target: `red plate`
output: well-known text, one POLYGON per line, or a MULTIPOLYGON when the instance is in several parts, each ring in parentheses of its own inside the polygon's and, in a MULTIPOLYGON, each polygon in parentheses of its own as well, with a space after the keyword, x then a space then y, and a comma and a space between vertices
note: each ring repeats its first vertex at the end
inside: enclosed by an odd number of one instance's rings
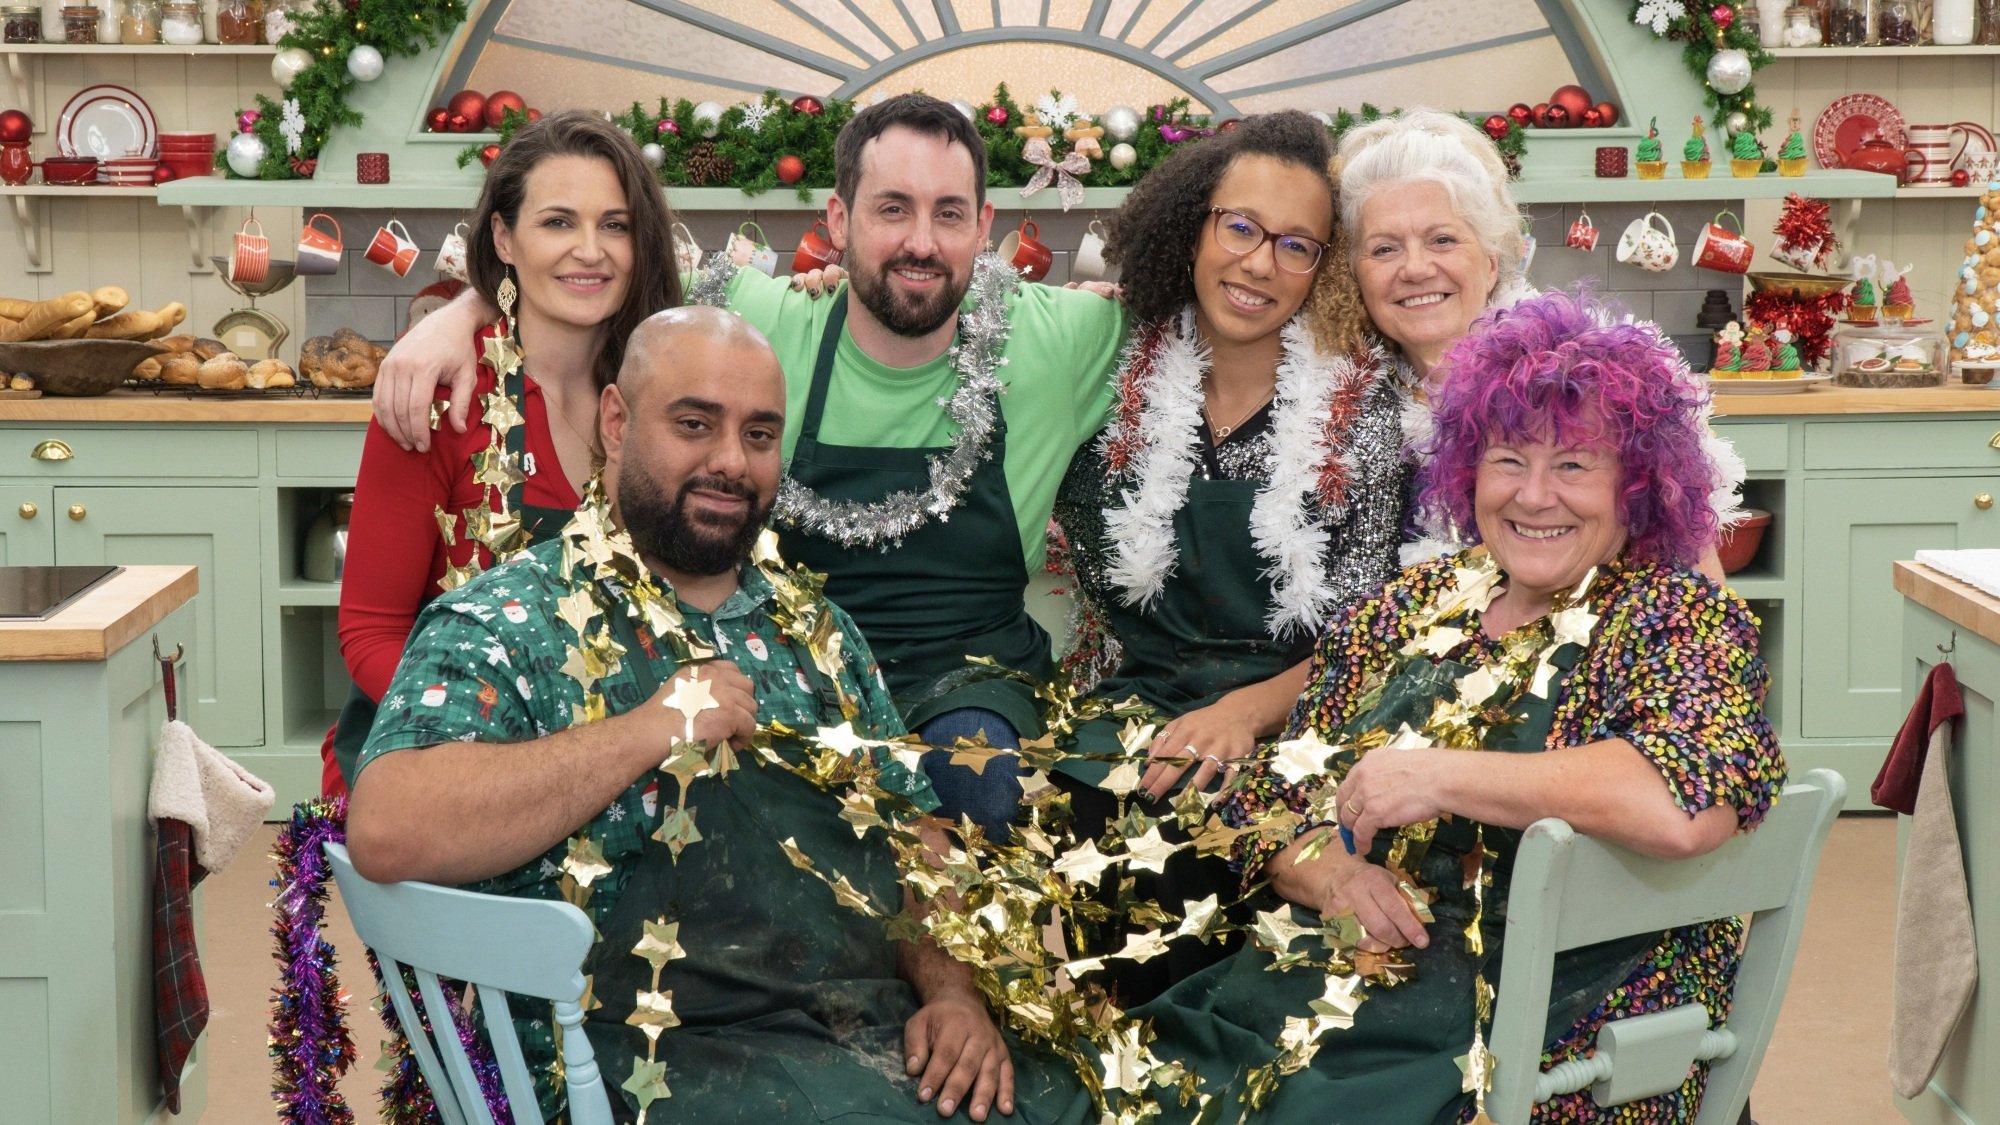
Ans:
POLYGON ((1822 167, 1833 169, 1844 167, 1845 158, 1858 149, 1864 140, 1878 135, 1901 149, 1906 145, 1905 123, 1899 111, 1887 100, 1873 94, 1857 93, 1837 98, 1818 116, 1813 133, 1814 153, 1822 167))

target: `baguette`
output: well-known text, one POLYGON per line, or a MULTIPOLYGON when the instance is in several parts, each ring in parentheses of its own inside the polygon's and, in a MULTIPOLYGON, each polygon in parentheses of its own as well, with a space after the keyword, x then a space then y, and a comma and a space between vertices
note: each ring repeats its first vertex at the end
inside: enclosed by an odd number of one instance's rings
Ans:
POLYGON ((88 332, 95 322, 97 315, 95 307, 58 327, 48 338, 56 340, 64 340, 81 338, 88 332))
POLYGON ((8 332, 5 338, 10 341, 29 341, 42 339, 86 312, 94 312, 94 303, 88 293, 77 291, 33 305, 19 323, 8 332))
POLYGON ((10 320, 18 321, 24 318, 29 310, 38 302, 31 300, 16 298, 0 298, 0 317, 10 320))
POLYGON ((145 340, 161 333, 163 323, 160 314, 144 310, 127 310, 89 327, 88 336, 95 339, 145 340))
POLYGON ((125 308, 129 303, 130 298, 125 290, 116 286, 102 286, 91 293, 97 317, 100 319, 114 315, 125 308))
POLYGON ((184 320, 187 314, 187 307, 180 302, 171 302, 156 311, 161 321, 160 327, 149 334, 136 338, 149 340, 163 336, 170 332, 184 320))

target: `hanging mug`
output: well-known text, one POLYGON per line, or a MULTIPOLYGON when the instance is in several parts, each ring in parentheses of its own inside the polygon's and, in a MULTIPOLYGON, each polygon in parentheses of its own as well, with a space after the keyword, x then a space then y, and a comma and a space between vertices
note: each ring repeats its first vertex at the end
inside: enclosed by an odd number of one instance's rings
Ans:
POLYGON ((1074 281, 1098 281, 1107 275, 1108 268, 1104 258, 1106 231, 1101 221, 1092 220, 1071 259, 1070 278, 1074 281))
POLYGON ((435 258, 435 270, 445 278, 470 282, 467 263, 468 251, 465 235, 468 228, 466 223, 460 222, 442 242, 435 258))
POLYGON ((229 265, 228 278, 232 282, 248 286, 261 284, 268 278, 270 261, 269 239, 263 234, 261 223, 253 217, 248 218, 234 240, 234 249, 229 265), (250 233, 253 227, 257 228, 255 234, 250 233))
POLYGON ((1600 231, 1593 223, 1587 211, 1583 211, 1570 227, 1566 239, 1566 246, 1585 251, 1593 251, 1599 240, 1600 231))
POLYGON ((1524 277, 1529 273, 1538 247, 1538 241, 1531 231, 1524 230, 1521 239, 1521 251, 1520 271, 1524 277))
POLYGON ((836 264, 840 261, 841 252, 832 245, 828 228, 823 220, 816 220, 801 238, 791 263, 792 273, 805 273, 836 264))
POLYGON ((300 235, 295 272, 300 275, 329 275, 337 272, 343 250, 342 234, 337 220, 324 213, 315 213, 306 220, 300 235), (334 228, 330 234, 314 224, 323 219, 334 228))
POLYGON ((702 252, 694 237, 684 224, 677 221, 671 227, 676 258, 676 269, 683 275, 693 274, 699 270, 702 262, 702 252))
POLYGON ((406 277, 419 256, 419 248, 399 220, 391 219, 376 233, 364 255, 367 259, 400 277, 406 277))
POLYGON ((1024 220, 1018 230, 1008 233, 999 244, 998 255, 1018 270, 1025 281, 1038 281, 1046 276, 1053 262, 1053 252, 1038 240, 1038 226, 1031 220, 1024 220))
POLYGON ((1655 211, 1634 220, 1621 235, 1617 250, 1617 257, 1620 262, 1636 265, 1651 272, 1666 272, 1678 261, 1678 251, 1670 222, 1662 215, 1655 211), (1653 220, 1657 220, 1664 230, 1653 226, 1653 220))
POLYGON ((760 226, 754 221, 746 221, 739 229, 731 245, 731 255, 739 267, 749 266, 774 277, 778 264, 778 255, 770 246, 760 226))
POLYGON ((1741 220, 1732 211, 1724 210, 1698 234, 1694 250, 1693 264, 1698 268, 1740 274, 1748 272, 1754 253, 1754 246, 1738 231, 1731 231, 1720 224, 1725 217, 1733 219, 1740 228, 1741 220))

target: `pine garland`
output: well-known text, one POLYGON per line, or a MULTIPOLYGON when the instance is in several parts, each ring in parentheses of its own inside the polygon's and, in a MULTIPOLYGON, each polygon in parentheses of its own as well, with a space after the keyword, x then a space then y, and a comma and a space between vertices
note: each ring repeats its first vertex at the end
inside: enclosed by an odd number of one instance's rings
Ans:
MULTIPOLYGON (((1776 59, 1761 47, 1757 36, 1745 29, 1735 15, 1742 6, 1741 2, 1711 5, 1708 0, 1687 0, 1682 14, 1668 19, 1665 32, 1652 32, 1663 40, 1684 40, 1683 62, 1706 93, 1706 100, 1713 112, 1712 121, 1723 125, 1731 113, 1744 112, 1753 133, 1769 128, 1774 120, 1770 110, 1756 103, 1754 82, 1735 94, 1724 94, 1707 84, 1708 63, 1717 52, 1728 47, 1744 51, 1749 58, 1753 73, 1776 59), (1726 12, 1725 22, 1715 19, 1717 9, 1726 12)), ((1635 17, 1648 7, 1647 0, 1633 0, 1635 17)), ((1646 18, 1635 18, 1635 22, 1652 30, 1646 18)))

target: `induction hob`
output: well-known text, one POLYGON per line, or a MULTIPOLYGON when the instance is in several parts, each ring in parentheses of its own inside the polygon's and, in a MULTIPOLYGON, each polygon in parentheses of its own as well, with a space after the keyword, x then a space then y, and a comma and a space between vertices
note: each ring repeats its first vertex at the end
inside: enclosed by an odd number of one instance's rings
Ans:
POLYGON ((123 569, 115 566, 0 566, 0 620, 31 620, 46 619, 67 606, 87 590, 123 569))

